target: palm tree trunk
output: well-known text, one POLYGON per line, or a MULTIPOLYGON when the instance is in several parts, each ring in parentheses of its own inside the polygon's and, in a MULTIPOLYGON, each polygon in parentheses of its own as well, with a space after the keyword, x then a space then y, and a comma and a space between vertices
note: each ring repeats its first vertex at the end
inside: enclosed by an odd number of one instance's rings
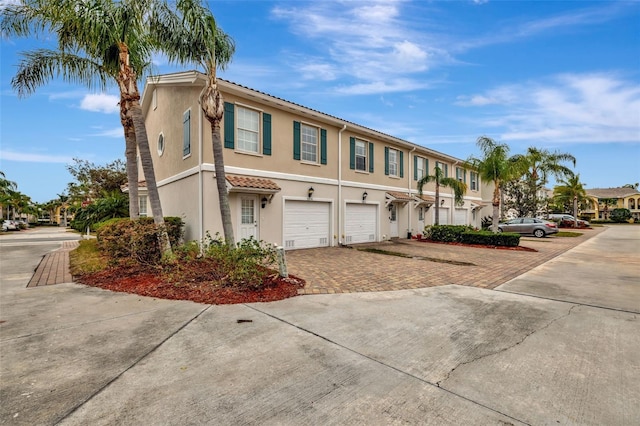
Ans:
POLYGON ((577 228, 578 226, 578 198, 579 197, 575 196, 573 198, 573 206, 574 224, 574 228, 577 228))
POLYGON ((491 229, 494 233, 498 231, 499 216, 500 204, 500 193, 501 195, 500 187, 500 183, 495 181, 492 203, 493 208, 492 217, 492 224, 491 229))
POLYGON ((125 153, 126 161, 126 168, 129 193, 129 213, 131 221, 139 218, 138 183, 137 152, 135 130, 131 118, 127 116, 126 101, 121 98, 120 107, 120 112, 121 122, 123 126, 126 145, 125 153))
POLYGON ((120 54, 120 69, 118 77, 118 84, 120 89, 121 97, 125 103, 125 109, 131 118, 140 155, 142 167, 147 187, 150 204, 155 224, 159 229, 159 243, 163 256, 171 256, 172 251, 164 221, 159 195, 157 188, 154 169, 143 115, 139 102, 140 96, 136 81, 136 77, 134 72, 129 63, 129 53, 128 48, 125 43, 120 42, 118 45, 120 54))
POLYGON ((217 89, 217 85, 215 73, 215 65, 209 67, 209 69, 207 86, 203 92, 201 98, 201 107, 207 119, 211 124, 212 132, 212 143, 215 171, 215 175, 218 193, 219 203, 225 241, 231 246, 235 245, 230 206, 229 202, 224 165, 223 147, 221 137, 220 125, 224 112, 224 105, 222 96, 217 89))
POLYGON ((435 217, 434 224, 439 226, 439 220, 440 200, 439 189, 439 185, 436 181, 435 190, 435 205, 436 203, 435 209, 435 213, 434 211, 435 217))

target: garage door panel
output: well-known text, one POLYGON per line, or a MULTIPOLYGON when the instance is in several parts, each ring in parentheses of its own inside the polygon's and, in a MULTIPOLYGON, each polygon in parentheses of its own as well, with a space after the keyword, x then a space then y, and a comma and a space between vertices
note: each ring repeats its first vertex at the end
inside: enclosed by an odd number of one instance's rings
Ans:
POLYGON ((286 249, 294 249, 324 247, 329 246, 330 222, 330 204, 325 202, 301 201, 285 201, 284 226, 284 245, 286 249))
POLYGON ((377 206, 369 204, 347 204, 345 212, 345 227, 346 243, 352 244, 376 241, 377 227, 377 206))
POLYGON ((467 209, 456 209, 454 214, 455 214, 454 218, 455 222, 454 224, 459 225, 466 225, 467 223, 467 209))

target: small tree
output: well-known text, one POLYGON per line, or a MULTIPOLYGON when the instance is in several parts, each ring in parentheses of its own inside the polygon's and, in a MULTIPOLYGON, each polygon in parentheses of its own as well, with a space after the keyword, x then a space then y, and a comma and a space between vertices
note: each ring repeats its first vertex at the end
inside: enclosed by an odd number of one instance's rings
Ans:
POLYGON ((435 182, 435 204, 436 208, 435 213, 435 225, 439 225, 440 188, 442 186, 452 188, 454 192, 454 199, 456 204, 461 204, 467 188, 466 184, 453 178, 445 177, 443 171, 436 165, 433 175, 426 175, 418 181, 418 190, 420 195, 422 195, 424 185, 430 182, 435 182))
POLYGON ((632 217, 630 210, 625 208, 617 208, 611 211, 610 217, 611 221, 619 223, 626 222, 632 217))

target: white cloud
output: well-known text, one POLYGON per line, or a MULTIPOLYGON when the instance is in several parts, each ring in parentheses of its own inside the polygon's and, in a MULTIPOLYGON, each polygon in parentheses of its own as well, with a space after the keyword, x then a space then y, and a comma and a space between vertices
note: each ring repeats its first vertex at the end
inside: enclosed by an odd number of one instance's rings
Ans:
POLYGON ((80 109, 96 112, 100 112, 108 114, 119 113, 119 97, 102 93, 103 94, 88 94, 84 96, 80 104, 80 109))
POLYGON ((458 105, 481 107, 492 104, 492 109, 477 125, 502 128, 501 139, 505 141, 527 140, 540 143, 549 142, 630 142, 635 143, 640 142, 640 86, 636 82, 624 80, 614 74, 600 73, 596 74, 564 74, 555 76, 545 82, 531 82, 515 85, 507 85, 491 90, 486 93, 462 97, 464 102, 457 101, 458 105), (500 111, 495 111, 496 105, 500 111))
POLYGON ((18 152, 7 150, 2 150, 0 153, 0 158, 4 161, 26 162, 33 163, 71 163, 73 159, 71 156, 41 154, 22 152, 18 152))
POLYGON ((99 137, 120 138, 124 138, 124 132, 123 127, 116 127, 118 128, 106 129, 90 135, 88 136, 99 137))

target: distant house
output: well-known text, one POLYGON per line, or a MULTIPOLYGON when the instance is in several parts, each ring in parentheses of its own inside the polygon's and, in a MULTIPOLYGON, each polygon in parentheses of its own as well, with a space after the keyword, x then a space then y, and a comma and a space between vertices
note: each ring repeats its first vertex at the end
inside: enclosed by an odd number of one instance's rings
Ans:
POLYGON ((603 220, 608 219, 611 211, 617 208, 625 208, 630 210, 633 218, 640 221, 640 191, 634 188, 624 187, 618 187, 616 188, 595 188, 586 190, 587 196, 592 199, 592 203, 591 207, 583 212, 584 215, 588 215, 591 219, 596 219, 603 220))
MULTIPOLYGON (((439 209, 440 224, 469 224, 480 228, 482 216, 490 213, 491 190, 475 171, 463 169, 463 160, 262 92, 218 78, 218 87, 223 95, 225 112, 221 128, 228 190, 236 240, 251 237, 280 245, 288 249, 296 249, 380 241, 396 237, 403 238, 423 232, 425 225, 433 224, 435 209, 439 209), (446 175, 464 181, 468 187, 463 204, 455 205, 451 188, 440 188, 441 205, 435 206, 435 184, 428 184, 420 197, 416 182, 426 174, 433 175, 437 164, 446 175)), ((206 83, 206 75, 193 71, 151 77, 147 81, 141 102, 149 137, 158 187, 164 215, 182 217, 186 224, 185 239, 200 240, 208 233, 222 232, 213 160, 210 124, 203 115, 199 103, 199 95, 206 83)), ((140 188, 143 198, 147 188, 140 188)))

